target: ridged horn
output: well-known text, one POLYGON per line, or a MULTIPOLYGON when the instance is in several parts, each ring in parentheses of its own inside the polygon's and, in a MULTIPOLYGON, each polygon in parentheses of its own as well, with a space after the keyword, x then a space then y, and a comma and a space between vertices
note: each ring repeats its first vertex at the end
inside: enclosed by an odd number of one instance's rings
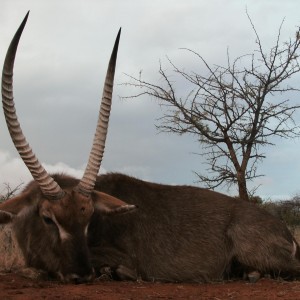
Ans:
POLYGON ((42 166, 33 152, 24 135, 17 117, 14 101, 13 92, 13 70, 15 58, 19 41, 28 18, 29 10, 14 36, 7 51, 2 72, 2 100, 4 113, 9 132, 13 142, 19 154, 35 180, 39 185, 45 197, 56 200, 62 197, 64 193, 60 187, 42 166))
POLYGON ((90 154, 89 158, 88 163, 83 176, 80 182, 77 187, 78 191, 85 196, 89 196, 94 188, 95 183, 97 175, 99 171, 105 147, 105 144, 108 127, 112 98, 113 86, 114 78, 117 56, 119 41, 121 32, 121 27, 117 36, 115 42, 108 66, 106 77, 104 85, 102 99, 98 119, 96 130, 93 141, 93 145, 90 154))

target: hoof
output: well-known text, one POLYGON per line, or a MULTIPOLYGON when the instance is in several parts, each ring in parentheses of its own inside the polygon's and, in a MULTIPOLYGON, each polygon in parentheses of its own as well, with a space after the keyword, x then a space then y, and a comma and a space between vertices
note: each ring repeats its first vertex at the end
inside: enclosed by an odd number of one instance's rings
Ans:
POLYGON ((98 275, 96 279, 96 280, 103 281, 111 281, 113 279, 112 272, 111 268, 108 266, 107 266, 100 268, 100 269, 98 273, 98 275))
POLYGON ((255 283, 261 278, 261 274, 257 271, 251 271, 253 272, 249 272, 247 275, 247 277, 250 283, 255 283))
POLYGON ((115 271, 116 274, 119 280, 125 280, 136 281, 137 279, 137 274, 135 270, 128 268, 122 265, 119 265, 115 271))
POLYGON ((17 273, 23 277, 36 280, 47 280, 48 278, 46 271, 45 273, 44 271, 29 267, 19 269, 17 273))

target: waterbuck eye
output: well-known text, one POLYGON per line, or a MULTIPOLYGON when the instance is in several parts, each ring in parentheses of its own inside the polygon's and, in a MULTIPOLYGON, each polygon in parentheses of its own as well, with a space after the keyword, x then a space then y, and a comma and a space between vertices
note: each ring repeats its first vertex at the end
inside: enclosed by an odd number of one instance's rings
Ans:
POLYGON ((43 217, 44 222, 48 225, 54 224, 53 220, 51 218, 44 216, 43 217))

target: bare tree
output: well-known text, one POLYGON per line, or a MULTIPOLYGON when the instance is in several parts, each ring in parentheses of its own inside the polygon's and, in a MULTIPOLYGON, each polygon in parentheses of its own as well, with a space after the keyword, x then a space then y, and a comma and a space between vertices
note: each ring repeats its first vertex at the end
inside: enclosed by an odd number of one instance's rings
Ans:
POLYGON ((5 187, 3 192, 3 189, 0 194, 0 202, 6 201, 7 200, 11 198, 17 194, 20 190, 23 183, 21 183, 15 187, 13 188, 7 183, 3 183, 4 187, 5 187))
POLYGON ((249 192, 247 186, 247 181, 263 175, 257 173, 257 163, 265 157, 262 151, 262 146, 275 145, 270 139, 275 136, 283 138, 292 138, 300 135, 300 128, 295 122, 293 117, 296 110, 300 105, 292 105, 288 99, 284 98, 289 91, 300 91, 288 84, 288 79, 300 71, 298 56, 300 41, 300 34, 299 29, 294 37, 283 43, 280 42, 280 38, 283 21, 280 25, 275 45, 265 53, 262 42, 248 14, 247 14, 256 37, 256 48, 252 54, 243 55, 231 61, 227 51, 227 66, 210 66, 204 58, 197 52, 185 49, 197 57, 206 70, 206 74, 189 73, 178 68, 168 59, 174 73, 186 79, 187 84, 192 84, 192 89, 187 96, 181 97, 176 94, 175 85, 170 76, 160 65, 159 73, 162 78, 162 83, 154 84, 128 75, 131 81, 125 84, 142 89, 139 93, 128 98, 137 97, 144 95, 151 96, 159 100, 162 106, 166 108, 158 126, 159 131, 181 134, 193 134, 203 146, 209 168, 208 176, 196 173, 200 181, 205 183, 207 187, 212 189, 224 184, 230 186, 237 183, 240 198, 249 201, 249 192))

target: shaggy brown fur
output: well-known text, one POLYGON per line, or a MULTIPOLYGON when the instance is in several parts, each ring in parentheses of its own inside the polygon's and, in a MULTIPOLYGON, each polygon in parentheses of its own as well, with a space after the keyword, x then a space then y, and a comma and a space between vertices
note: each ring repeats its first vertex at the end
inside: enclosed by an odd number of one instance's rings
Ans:
POLYGON ((47 271, 67 281, 90 280, 94 272, 99 276, 104 273, 118 279, 137 279, 176 282, 198 282, 222 279, 230 273, 233 262, 251 275, 253 270, 263 274, 299 273, 299 248, 292 235, 282 222, 265 211, 250 203, 235 199, 219 193, 191 186, 171 186, 145 182, 122 174, 108 174, 97 177, 95 190, 87 203, 78 200, 75 190, 79 180, 63 175, 53 175, 55 180, 69 197, 49 204, 49 200, 45 200, 36 182, 31 182, 21 195, 0 206, 0 220, 7 223, 7 217, 11 216, 19 243, 29 266, 47 271), (129 213, 118 208, 129 204, 135 205, 137 209, 129 213), (99 203, 98 190, 106 194, 101 194, 101 200, 105 205, 105 210, 99 203), (50 214, 45 217, 45 210, 50 214))

